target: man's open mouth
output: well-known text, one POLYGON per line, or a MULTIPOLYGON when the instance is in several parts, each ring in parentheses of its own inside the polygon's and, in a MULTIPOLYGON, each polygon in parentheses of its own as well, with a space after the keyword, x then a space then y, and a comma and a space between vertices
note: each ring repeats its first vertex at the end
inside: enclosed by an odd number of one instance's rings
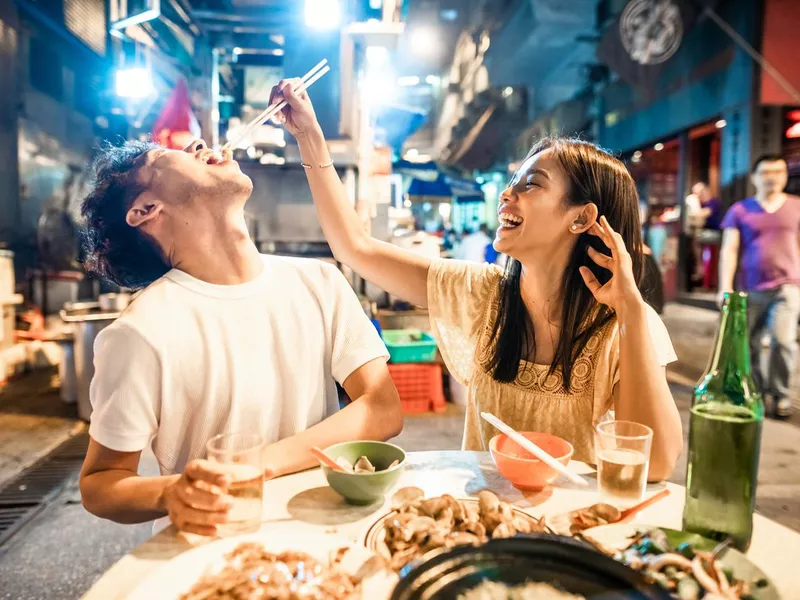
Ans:
POLYGON ((210 153, 205 155, 201 156, 202 161, 209 165, 215 165, 223 163, 224 159, 218 154, 214 153, 210 153))

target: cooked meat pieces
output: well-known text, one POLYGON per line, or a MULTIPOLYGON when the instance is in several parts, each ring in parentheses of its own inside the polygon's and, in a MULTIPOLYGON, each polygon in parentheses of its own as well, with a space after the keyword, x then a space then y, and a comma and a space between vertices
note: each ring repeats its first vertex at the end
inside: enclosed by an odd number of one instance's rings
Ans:
POLYGON ((259 543, 242 543, 226 556, 227 563, 220 571, 203 576, 189 591, 181 596, 180 600, 341 600, 352 598, 359 586, 359 581, 339 568, 337 564, 341 557, 341 552, 337 553, 329 565, 325 565, 303 552, 288 551, 277 554, 270 553, 259 543))

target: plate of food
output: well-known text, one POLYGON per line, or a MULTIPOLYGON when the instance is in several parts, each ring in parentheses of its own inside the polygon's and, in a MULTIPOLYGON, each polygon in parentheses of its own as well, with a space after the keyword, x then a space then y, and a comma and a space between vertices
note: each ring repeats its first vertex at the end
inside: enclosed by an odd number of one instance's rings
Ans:
POLYGON ((642 573, 647 580, 657 583, 670 592, 673 597, 683 600, 695 600, 699 598, 713 598, 723 600, 780 600, 780 595, 774 585, 760 569, 736 549, 713 541, 696 534, 652 526, 629 524, 612 524, 589 529, 582 533, 582 537, 593 544, 600 551, 642 573))
POLYGON ((585 542, 551 534, 536 533, 504 539, 493 539, 479 547, 461 546, 435 555, 406 573, 396 587, 390 600, 601 600, 670 600, 669 594, 658 586, 647 581, 644 575, 597 551, 585 542))
POLYGON ((218 540, 183 553, 157 569, 128 596, 128 600, 188 600, 258 598, 307 598, 317 600, 384 600, 390 597, 398 577, 385 567, 385 561, 364 548, 337 536, 321 534, 284 534, 263 530, 257 533, 218 540))
POLYGON ((520 534, 545 531, 544 520, 537 519, 501 500, 493 493, 487 490, 480 492, 477 498, 457 499, 449 495, 426 498, 423 489, 408 486, 395 493, 391 501, 392 510, 378 519, 366 533, 365 545, 368 549, 385 558, 393 570, 400 571, 411 563, 433 553, 463 545, 477 546, 491 539, 508 538, 520 534))

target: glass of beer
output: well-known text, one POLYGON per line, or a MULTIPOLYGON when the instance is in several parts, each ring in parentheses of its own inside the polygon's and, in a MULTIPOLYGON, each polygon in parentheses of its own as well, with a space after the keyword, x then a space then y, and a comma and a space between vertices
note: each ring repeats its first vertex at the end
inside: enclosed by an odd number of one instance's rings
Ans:
POLYGON ((218 435, 210 439, 207 444, 207 452, 209 461, 223 465, 229 476, 231 483, 227 491, 233 497, 233 505, 228 515, 228 522, 218 526, 218 534, 223 537, 258 531, 262 522, 264 471, 262 457, 265 440, 261 435, 250 433, 230 433, 218 435))
POLYGON ((598 485, 601 496, 609 503, 620 508, 632 506, 643 499, 646 485, 653 434, 653 430, 646 426, 634 422, 624 421, 609 421, 596 426, 595 444, 597 467, 598 485))

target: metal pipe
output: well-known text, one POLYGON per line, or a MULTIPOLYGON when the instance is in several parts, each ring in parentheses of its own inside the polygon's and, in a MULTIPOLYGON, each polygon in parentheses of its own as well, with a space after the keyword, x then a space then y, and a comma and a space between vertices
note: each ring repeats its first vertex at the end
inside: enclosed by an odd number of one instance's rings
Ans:
POLYGON ((178 0, 168 0, 170 4, 181 19, 193 34, 196 36, 200 36, 200 30, 194 22, 188 12, 178 0))
POLYGON ((204 22, 201 26, 205 31, 220 32, 229 32, 241 34, 252 34, 267 35, 283 31, 286 29, 282 25, 267 26, 237 26, 225 23, 210 23, 204 22))
POLYGON ((217 148, 219 144, 219 126, 220 116, 219 107, 220 97, 219 74, 220 51, 214 47, 211 52, 211 99, 210 122, 210 130, 211 136, 210 143, 212 148, 217 148))
POLYGON ((710 7, 706 7, 703 12, 728 35, 738 45, 793 98, 796 103, 800 104, 800 93, 771 63, 767 61, 765 57, 751 46, 742 36, 725 21, 710 7))
MULTIPOLYGON (((194 18, 202 20, 221 21, 240 23, 246 23, 259 22, 267 24, 273 24, 277 20, 270 17, 285 17, 286 13, 281 10, 268 10, 260 9, 257 15, 255 14, 248 15, 231 13, 220 11, 204 9, 195 9, 191 14, 194 18)), ((282 23, 290 19, 281 18, 282 23)))

